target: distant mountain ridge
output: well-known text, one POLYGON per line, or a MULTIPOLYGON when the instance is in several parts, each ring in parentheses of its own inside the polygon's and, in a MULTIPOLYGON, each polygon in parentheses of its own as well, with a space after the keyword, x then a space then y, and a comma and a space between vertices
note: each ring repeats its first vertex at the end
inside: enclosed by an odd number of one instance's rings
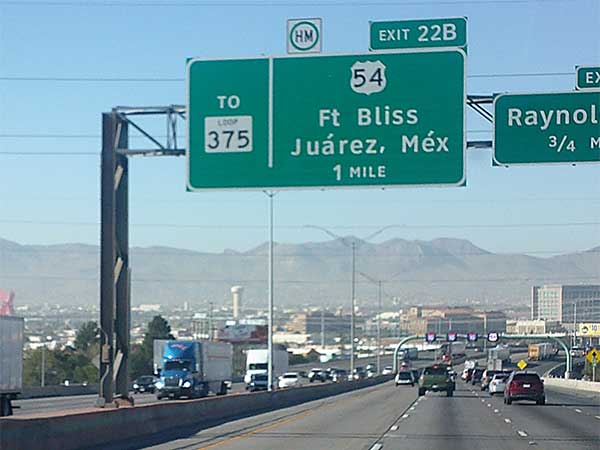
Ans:
MULTIPOLYGON (((353 240, 357 243, 357 296, 359 304, 371 301, 375 295, 375 286, 368 278, 383 281, 386 303, 390 304, 392 295, 407 303, 463 303, 471 301, 485 301, 489 303, 522 304, 528 301, 532 284, 554 283, 569 284, 600 283, 600 245, 586 251, 543 258, 520 254, 495 254, 462 239, 440 238, 429 241, 411 241, 398 238, 375 244, 349 236, 342 239, 298 244, 281 243, 275 245, 275 287, 278 306, 300 306, 306 304, 338 305, 347 303, 350 293, 351 252, 347 244, 353 240)), ((132 274, 132 304, 157 303, 179 305, 188 300, 191 304, 204 302, 229 303, 231 285, 245 286, 244 304, 263 308, 266 304, 268 244, 262 244, 246 251, 226 250, 220 253, 210 253, 167 247, 134 247, 130 250, 132 274)), ((52 245, 23 245, 0 238, 0 288, 16 290, 16 306, 23 303, 97 304, 99 295, 99 247, 92 245, 72 243, 52 245)))

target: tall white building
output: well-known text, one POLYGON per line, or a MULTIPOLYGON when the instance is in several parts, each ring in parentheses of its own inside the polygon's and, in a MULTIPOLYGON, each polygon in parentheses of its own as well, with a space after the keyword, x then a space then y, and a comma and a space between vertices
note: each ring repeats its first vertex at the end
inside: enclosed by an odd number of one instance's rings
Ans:
POLYGON ((564 327, 571 328, 575 322, 596 322, 600 321, 600 285, 546 285, 542 286, 533 286, 531 297, 531 320, 540 320, 555 321, 561 323, 564 327))

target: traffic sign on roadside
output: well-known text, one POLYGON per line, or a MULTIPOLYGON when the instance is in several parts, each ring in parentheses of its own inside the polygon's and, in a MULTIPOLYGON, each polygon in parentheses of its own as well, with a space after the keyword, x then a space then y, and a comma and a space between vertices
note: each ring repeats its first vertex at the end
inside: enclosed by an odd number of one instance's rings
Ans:
POLYGON ((400 49, 442 47, 465 47, 467 43, 467 17, 457 18, 425 19, 394 21, 384 21, 370 22, 370 50, 400 49))
POLYGON ((427 332, 425 337, 427 342, 432 342, 436 341, 437 335, 436 337, 436 333, 431 332, 427 332))
POLYGON ((576 89, 580 90, 593 89, 600 89, 600 66, 593 67, 585 66, 576 66, 576 89))
POLYGON ((494 99, 494 128, 493 157, 495 165, 512 165, 546 163, 571 163, 600 162, 600 90, 593 92, 571 92, 544 94, 501 94, 494 99))
POLYGON ((448 334, 447 332, 446 340, 449 342, 455 342, 457 339, 457 333, 453 332, 449 332, 448 334))
POLYGON ((476 342, 478 339, 478 333, 469 332, 467 335, 467 340, 470 342, 476 342))
POLYGON ((596 365, 597 365, 600 360, 600 352, 596 348, 592 348, 591 350, 587 352, 586 357, 586 358, 591 364, 596 365))
POLYGON ((430 49, 416 52, 324 56, 274 57, 211 61, 192 59, 187 64, 188 106, 187 186, 189 190, 220 189, 331 188, 354 186, 459 186, 465 183, 464 151, 466 146, 464 129, 465 99, 465 54, 459 49, 446 50, 430 49))
POLYGON ((287 22, 287 53, 320 53, 322 48, 322 18, 311 18, 309 19, 289 19, 287 22))
POLYGON ((517 366, 520 370, 524 370, 527 366, 528 365, 526 361, 522 359, 519 362, 518 360, 517 366))

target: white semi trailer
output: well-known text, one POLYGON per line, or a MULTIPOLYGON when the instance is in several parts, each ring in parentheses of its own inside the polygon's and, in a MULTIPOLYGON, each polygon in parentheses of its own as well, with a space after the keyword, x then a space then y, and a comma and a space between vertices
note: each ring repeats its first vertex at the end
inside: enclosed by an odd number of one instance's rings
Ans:
POLYGON ((0 417, 12 415, 12 406, 11 401, 15 399, 22 389, 23 357, 24 323, 23 318, 10 316, 0 316, 0 417))

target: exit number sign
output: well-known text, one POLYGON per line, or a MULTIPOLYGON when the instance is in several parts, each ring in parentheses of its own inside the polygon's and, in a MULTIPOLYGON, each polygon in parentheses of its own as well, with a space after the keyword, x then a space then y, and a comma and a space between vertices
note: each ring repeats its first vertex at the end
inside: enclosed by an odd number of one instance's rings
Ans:
POLYGON ((370 50, 403 49, 409 49, 439 47, 455 47, 464 48, 467 44, 467 21, 465 17, 459 18, 427 19, 414 20, 370 22, 370 50))

